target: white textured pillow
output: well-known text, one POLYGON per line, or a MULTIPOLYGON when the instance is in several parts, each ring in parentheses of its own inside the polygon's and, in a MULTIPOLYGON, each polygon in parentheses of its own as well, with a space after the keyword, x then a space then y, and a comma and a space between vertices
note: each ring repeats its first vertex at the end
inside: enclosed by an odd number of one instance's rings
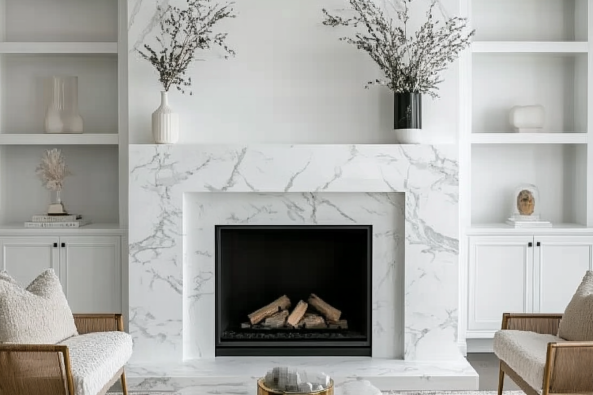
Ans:
POLYGON ((558 336, 569 341, 593 341, 593 271, 587 271, 575 294, 574 294, 565 311, 559 326, 558 336))
MULTIPOLYGON (((55 344, 77 334, 74 319, 58 278, 52 269, 48 269, 42 273, 25 289, 13 281, 0 281, 0 343, 41 344, 55 344)), ((11 276, 3 276, 2 280, 6 280, 11 276)))

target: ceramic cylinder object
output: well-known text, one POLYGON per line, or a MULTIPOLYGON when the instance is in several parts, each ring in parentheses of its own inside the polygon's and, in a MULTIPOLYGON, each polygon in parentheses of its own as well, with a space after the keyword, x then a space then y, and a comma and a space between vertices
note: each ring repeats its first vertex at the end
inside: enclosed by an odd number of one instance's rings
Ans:
POLYGON ((152 113, 152 131, 154 142, 158 144, 173 144, 177 142, 179 137, 179 115, 173 111, 168 102, 168 95, 166 91, 161 91, 161 105, 152 113))
POLYGON ((413 92, 406 92, 402 93, 394 93, 394 129, 422 129, 422 107, 421 94, 413 92))
POLYGON ((516 106, 511 109, 509 115, 509 120, 515 131, 520 132, 532 132, 541 131, 545 122, 545 110, 543 106, 539 105, 530 105, 528 106, 516 106))

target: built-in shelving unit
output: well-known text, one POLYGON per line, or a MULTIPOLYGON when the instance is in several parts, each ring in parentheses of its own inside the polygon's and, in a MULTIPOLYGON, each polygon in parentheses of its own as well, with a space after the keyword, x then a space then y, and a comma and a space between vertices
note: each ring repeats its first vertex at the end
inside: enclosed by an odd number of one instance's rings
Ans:
POLYGON ((511 234, 514 230, 502 225, 511 212, 514 189, 522 183, 536 184, 540 192, 540 201, 536 203, 542 216, 554 223, 593 226, 593 200, 592 161, 593 133, 589 116, 592 88, 591 80, 590 25, 591 7, 586 0, 502 0, 494 2, 487 0, 463 0, 463 7, 476 33, 474 42, 462 61, 462 129, 460 139, 462 158, 462 193, 464 198, 462 222, 468 231, 483 224, 498 223, 511 234), (509 123, 509 112, 513 106, 541 104, 546 110, 546 123, 541 133, 516 133, 509 123))
POLYGON ((593 4, 586 0, 461 0, 461 14, 468 18, 476 34, 470 49, 460 58, 460 212, 462 228, 460 243, 460 295, 459 342, 471 352, 493 351, 480 340, 491 339, 499 328, 502 312, 561 312, 586 270, 593 270, 593 123, 590 115, 593 90, 593 4), (516 187, 527 183, 537 185, 540 197, 534 203, 542 218, 552 222, 553 227, 515 229, 504 223, 516 205, 516 187), (537 133, 518 133, 513 130, 509 120, 511 107, 537 104, 545 107, 546 121, 543 130, 537 133))
MULTIPOLYGON (((65 208, 72 213, 81 214, 95 224, 67 231, 80 234, 122 232, 126 225, 127 116, 121 114, 120 107, 125 105, 127 65, 120 57, 127 54, 127 32, 125 26, 127 3, 114 0, 74 2, 67 0, 0 0, 0 191, 0 234, 37 234, 39 229, 24 229, 22 223, 32 215, 43 213, 50 200, 50 192, 44 189, 34 173, 44 151, 53 148, 60 148, 73 175, 67 178, 62 195, 65 208), (84 122, 84 134, 44 134, 44 119, 48 101, 48 79, 55 75, 72 75, 78 77, 79 110, 84 122)), ((53 234, 66 231, 58 229, 41 229, 53 234)))

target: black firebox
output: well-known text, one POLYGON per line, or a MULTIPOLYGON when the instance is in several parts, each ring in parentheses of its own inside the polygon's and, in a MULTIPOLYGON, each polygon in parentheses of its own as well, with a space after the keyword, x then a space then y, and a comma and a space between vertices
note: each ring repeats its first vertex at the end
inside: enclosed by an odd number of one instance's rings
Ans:
POLYGON ((372 225, 308 225, 286 226, 250 225, 220 225, 215 227, 216 237, 216 291, 216 356, 371 356, 372 225), (274 307, 272 312, 256 320, 247 316, 280 299, 284 302, 274 307), (330 311, 311 300, 311 294, 321 300, 330 311), (300 300, 308 304, 307 308, 294 311, 300 300), (336 309, 342 313, 337 318, 336 309), (285 302, 290 299, 290 306, 285 302))

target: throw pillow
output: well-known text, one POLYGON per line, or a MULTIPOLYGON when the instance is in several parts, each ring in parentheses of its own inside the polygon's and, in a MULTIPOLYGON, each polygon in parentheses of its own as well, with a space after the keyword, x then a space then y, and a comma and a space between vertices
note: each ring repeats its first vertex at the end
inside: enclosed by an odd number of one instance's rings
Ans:
POLYGON ((7 281, 0 281, 0 343, 39 344, 54 344, 78 334, 72 313, 58 278, 51 268, 42 273, 25 289, 15 282, 7 281))
POLYGON ((593 341, 593 271, 587 271, 581 283, 574 294, 565 311, 559 326, 558 336, 569 341, 593 341))
POLYGON ((13 283, 17 283, 15 279, 11 276, 9 275, 7 271, 3 270, 1 271, 0 272, 0 280, 5 281, 7 281, 13 283))

